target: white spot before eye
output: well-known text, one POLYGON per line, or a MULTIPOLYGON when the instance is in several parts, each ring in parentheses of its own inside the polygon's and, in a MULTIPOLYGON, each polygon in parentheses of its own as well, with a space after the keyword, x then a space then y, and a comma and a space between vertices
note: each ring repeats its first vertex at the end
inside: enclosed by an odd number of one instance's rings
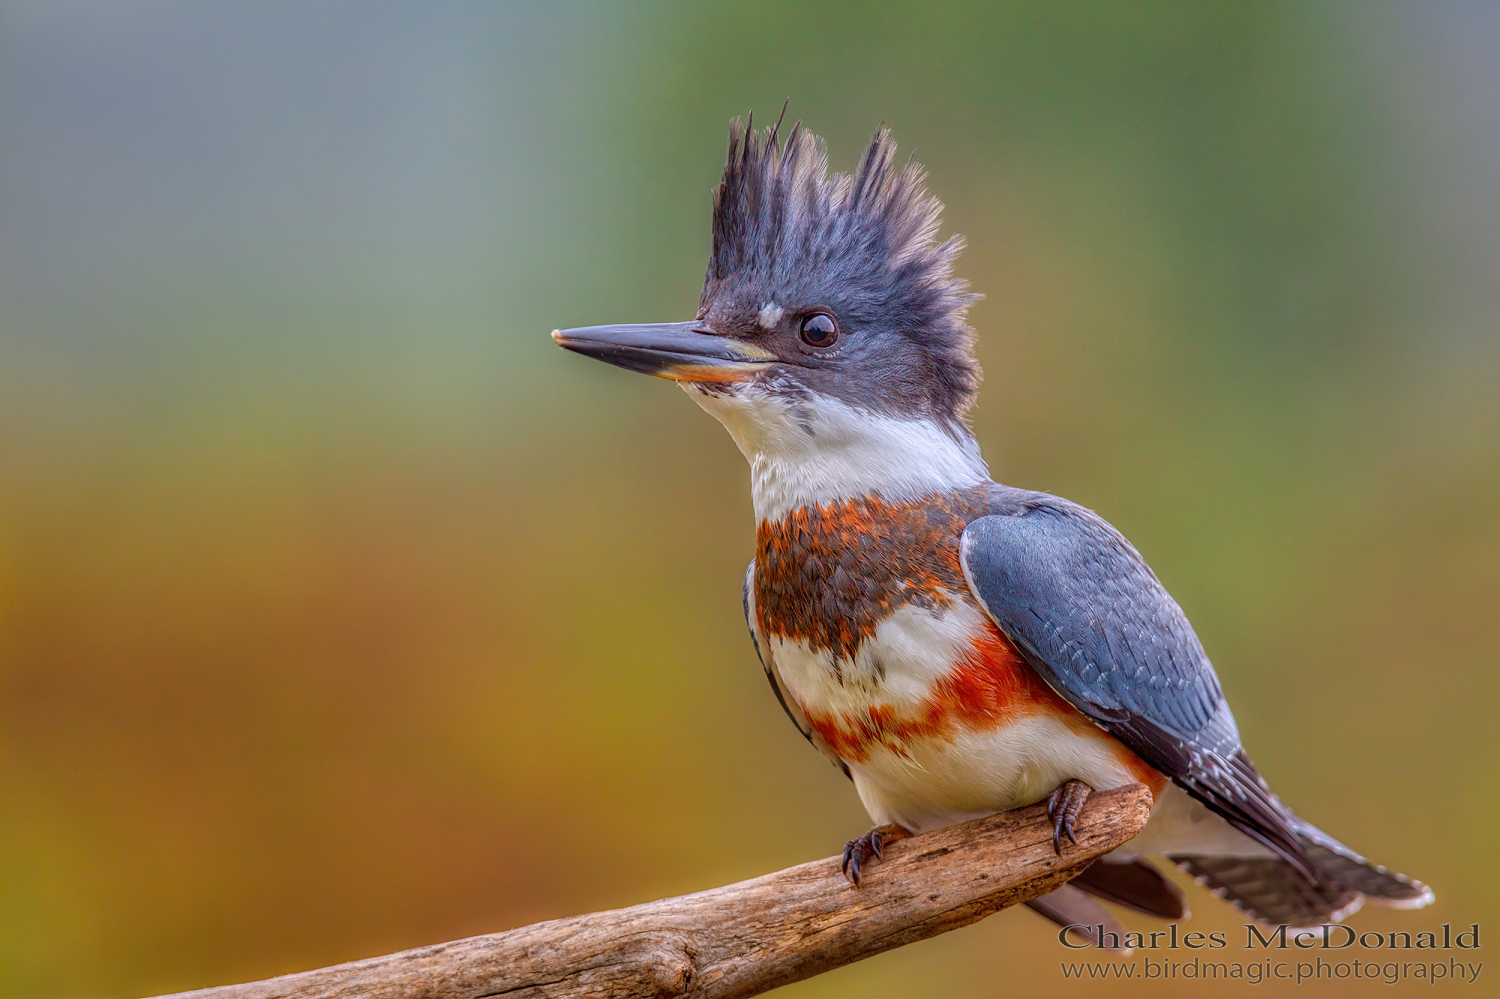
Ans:
POLYGON ((774 330, 784 314, 784 309, 772 301, 768 301, 760 308, 757 318, 759 326, 768 331, 774 330))

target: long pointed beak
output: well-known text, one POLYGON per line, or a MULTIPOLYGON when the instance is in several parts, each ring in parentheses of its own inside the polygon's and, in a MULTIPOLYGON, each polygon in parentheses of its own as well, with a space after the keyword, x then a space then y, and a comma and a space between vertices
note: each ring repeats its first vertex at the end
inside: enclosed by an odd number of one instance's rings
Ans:
POLYGON ((716 334, 699 322, 599 326, 553 331, 552 337, 559 346, 631 370, 681 382, 727 382, 744 380, 776 360, 776 355, 753 344, 716 334))

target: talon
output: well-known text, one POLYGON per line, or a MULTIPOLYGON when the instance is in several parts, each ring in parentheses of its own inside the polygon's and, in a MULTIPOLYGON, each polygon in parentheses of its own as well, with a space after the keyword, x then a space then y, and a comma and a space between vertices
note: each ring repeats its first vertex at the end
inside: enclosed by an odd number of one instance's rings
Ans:
POLYGON ((841 867, 843 874, 856 886, 860 885, 865 864, 883 859, 883 847, 910 834, 900 826, 892 824, 874 828, 845 844, 841 867))
POLYGON ((1047 801, 1048 818, 1054 823, 1053 840, 1055 853, 1062 855, 1062 839, 1065 835, 1070 843, 1076 844, 1076 820, 1089 796, 1092 792, 1092 788, 1084 782, 1074 779, 1070 779, 1062 784, 1049 795, 1047 801))

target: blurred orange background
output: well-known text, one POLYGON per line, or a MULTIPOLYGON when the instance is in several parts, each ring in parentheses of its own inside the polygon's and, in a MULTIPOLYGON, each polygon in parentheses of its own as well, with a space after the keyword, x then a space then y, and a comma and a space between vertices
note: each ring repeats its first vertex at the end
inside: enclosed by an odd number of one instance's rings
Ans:
MULTIPOLYGON (((1373 858, 1432 883, 1439 902, 1421 913, 1360 912, 1361 930, 1479 924, 1500 933, 1500 745, 1493 720, 1500 695, 1500 187, 1494 4, 507 4, 14 4, 0 9, 0 995, 124 996, 245 980, 702 888, 831 854, 868 823, 851 788, 783 719, 746 638, 738 594, 754 535, 743 460, 719 427, 669 386, 561 353, 546 336, 553 327, 692 317, 729 118, 748 109, 804 119, 847 170, 879 121, 924 163, 969 249, 959 269, 986 298, 974 311, 987 378, 974 424, 996 478, 1094 506, 1133 539, 1191 616, 1228 689, 1252 756, 1298 811, 1373 858)), ((1016 911, 785 990, 798 996, 1204 995, 1200 983, 1064 983, 1052 929, 1016 911)), ((1189 888, 1196 930, 1241 929, 1230 908, 1189 888)), ((1497 995, 1492 976, 1468 990, 1397 986, 1396 993, 1497 995)), ((1323 983, 1317 994, 1364 995, 1374 982, 1323 983)))

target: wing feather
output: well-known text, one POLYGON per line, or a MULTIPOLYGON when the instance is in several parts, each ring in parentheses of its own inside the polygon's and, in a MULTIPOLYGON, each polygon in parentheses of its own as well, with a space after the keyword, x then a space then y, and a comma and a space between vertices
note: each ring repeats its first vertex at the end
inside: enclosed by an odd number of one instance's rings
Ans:
POLYGON ((971 521, 962 537, 961 560, 973 594, 1028 661, 1056 691, 1147 762, 1242 831, 1284 857, 1311 879, 1318 880, 1286 808, 1269 790, 1244 751, 1236 725, 1211 664, 1187 618, 1134 548, 1112 527, 1089 510, 1055 497, 996 486, 990 515, 971 521))

